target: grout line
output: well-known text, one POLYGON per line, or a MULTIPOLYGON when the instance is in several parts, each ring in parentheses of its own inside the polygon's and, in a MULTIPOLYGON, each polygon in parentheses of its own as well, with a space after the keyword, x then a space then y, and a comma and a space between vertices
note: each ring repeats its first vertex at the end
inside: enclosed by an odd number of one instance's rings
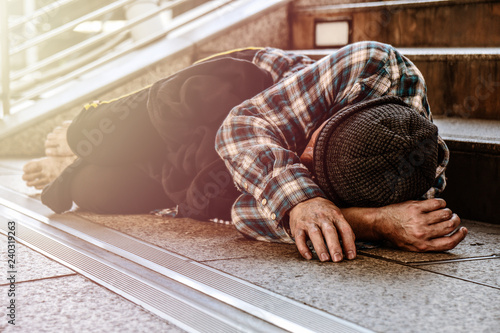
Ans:
POLYGON ((236 260, 243 259, 253 258, 249 256, 243 256, 245 257, 241 257, 225 258, 212 259, 202 260, 192 260, 199 263, 211 262, 218 261, 236 260))
MULTIPOLYGON (((475 284, 486 287, 492 288, 500 291, 500 286, 496 286, 464 278, 456 276, 438 272, 434 271, 414 265, 406 263, 392 259, 385 258, 380 256, 367 253, 363 251, 358 251, 359 254, 376 259, 381 260, 392 263, 407 267, 424 271, 455 279, 475 284)), ((491 259, 496 259, 495 257, 491 259)))
POLYGON ((464 278, 456 276, 438 272, 430 270, 425 268, 412 266, 408 266, 406 267, 410 267, 424 271, 429 272, 443 276, 463 281, 475 284, 486 287, 493 288, 493 289, 500 290, 500 286, 496 286, 481 282, 464 278))
POLYGON ((427 265, 441 264, 445 264, 466 261, 474 261, 485 260, 500 259, 500 254, 492 254, 488 256, 467 257, 463 258, 450 259, 446 259, 430 261, 420 261, 406 262, 394 259, 390 259, 379 255, 377 255, 362 251, 357 252, 361 254, 370 257, 386 261, 413 267, 427 265))
MULTIPOLYGON (((67 274, 54 276, 46 277, 35 279, 20 281, 16 281, 16 285, 18 284, 25 283, 34 282, 38 281, 56 279, 65 277, 76 276, 81 276, 80 274, 76 273, 70 273, 72 274, 67 274)), ((9 286, 10 284, 6 283, 8 284, 0 284, 0 287, 5 286, 9 286)))
POLYGON ((427 265, 442 264, 446 264, 458 262, 471 261, 487 260, 494 259, 500 259, 500 255, 496 254, 491 254, 493 255, 486 256, 468 257, 466 258, 448 259, 439 260, 431 261, 411 262, 405 263, 412 266, 422 266, 427 265))
POLYGON ((360 250, 358 250, 357 253, 364 256, 389 262, 397 264, 406 265, 404 262, 399 261, 392 259, 386 258, 382 256, 376 255, 360 250))

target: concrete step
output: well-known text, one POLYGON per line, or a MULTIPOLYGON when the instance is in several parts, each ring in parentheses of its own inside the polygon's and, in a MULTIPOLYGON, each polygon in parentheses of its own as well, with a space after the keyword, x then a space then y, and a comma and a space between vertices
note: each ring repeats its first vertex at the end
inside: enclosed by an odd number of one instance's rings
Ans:
POLYGON ((298 7, 317 6, 345 4, 359 3, 370 2, 391 1, 389 0, 294 0, 294 6, 298 7))
MULTIPOLYGON (((433 114, 455 117, 500 120, 500 99, 496 97, 500 94, 500 48, 398 48, 402 53, 415 63, 425 77, 428 87, 429 101, 433 114)), ((300 51, 315 59, 319 59, 331 53, 335 49, 317 49, 300 51)))
POLYGON ((458 213, 463 218, 467 218, 499 224, 500 205, 500 121, 436 117, 435 122, 438 126, 441 135, 446 142, 451 151, 450 163, 447 171, 448 183, 444 196, 452 210, 458 213))
MULTIPOLYGON (((305 49, 317 47, 330 47, 363 40, 375 40, 395 45, 401 47, 484 47, 500 45, 500 2, 489 0, 418 0, 412 1, 399 0, 395 1, 386 1, 347 3, 323 5, 315 6, 295 5, 292 14, 292 48, 305 49)), ((324 3, 328 1, 315 0, 324 3)))

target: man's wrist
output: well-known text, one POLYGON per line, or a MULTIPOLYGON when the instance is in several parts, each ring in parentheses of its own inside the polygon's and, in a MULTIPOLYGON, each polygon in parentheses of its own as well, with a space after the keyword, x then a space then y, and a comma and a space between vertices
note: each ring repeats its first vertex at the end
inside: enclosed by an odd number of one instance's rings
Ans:
POLYGON ((342 213, 354 231, 357 239, 367 241, 379 241, 384 239, 384 228, 383 224, 384 222, 382 208, 374 207, 351 207, 349 208, 341 208, 342 213))
POLYGON ((371 225, 372 233, 375 241, 381 241, 385 239, 386 231, 386 227, 385 223, 386 219, 383 217, 384 213, 384 207, 375 207, 370 209, 370 213, 371 225))

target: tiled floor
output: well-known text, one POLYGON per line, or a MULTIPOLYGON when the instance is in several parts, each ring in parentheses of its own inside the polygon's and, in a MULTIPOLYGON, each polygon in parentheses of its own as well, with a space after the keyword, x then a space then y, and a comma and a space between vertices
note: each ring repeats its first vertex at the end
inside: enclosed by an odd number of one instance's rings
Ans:
MULTIPOLYGON (((16 315, 15 326, 8 324, 7 320, 0 320, 0 332, 132 332, 184 332, 182 330, 164 320, 108 290, 79 275, 70 269, 21 244, 17 243, 16 305, 16 315)), ((40 191, 29 188, 20 180, 22 167, 24 160, 0 161, 0 185, 7 187, 34 197, 39 197, 40 191)), ((3 272, 7 272, 7 236, 0 234, 0 246, 3 272)), ((7 298, 8 283, 2 272, 2 281, 0 285, 2 308, 7 298)))
MULTIPOLYGON (((134 304, 78 275, 72 273, 71 275, 50 277, 43 279, 38 278, 28 281, 18 282, 16 286, 17 294, 16 302, 17 306, 15 326, 8 324, 5 319, 0 322, 0 331, 5 332, 154 332, 183 332, 183 331, 134 304)), ((31 265, 38 266, 40 270, 45 269, 46 265, 41 266, 33 261, 31 265)), ((4 290, 4 285, 0 285, 0 289, 4 290)), ((51 266, 58 265, 52 261, 51 266)), ((23 248, 20 253, 27 250, 23 248)))
MULTIPOLYGON (((81 212, 72 212, 92 221, 115 229, 233 275, 270 290, 320 309, 379 332, 499 332, 500 322, 500 259, 464 261, 413 266, 413 263, 487 256, 500 253, 500 226, 468 221, 463 221, 470 231, 467 239, 454 249, 446 253, 417 254, 384 248, 366 250, 355 260, 338 264, 303 261, 293 245, 264 243, 245 240, 232 226, 182 219, 169 219, 146 215, 114 215, 102 216, 81 212)), ((25 247, 19 247, 20 277, 20 302, 19 323, 33 331, 56 330, 80 326, 83 331, 177 331, 171 325, 101 287, 25 247)), ((36 196, 33 190, 28 190, 19 182, 21 161, 0 161, 0 184, 36 196)))

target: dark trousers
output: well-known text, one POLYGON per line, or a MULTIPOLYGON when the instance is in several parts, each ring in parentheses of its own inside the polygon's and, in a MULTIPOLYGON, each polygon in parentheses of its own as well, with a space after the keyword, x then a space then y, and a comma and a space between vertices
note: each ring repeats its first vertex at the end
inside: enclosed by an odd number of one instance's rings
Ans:
POLYGON ((71 149, 86 162, 73 176, 71 184, 71 196, 73 200, 80 208, 102 214, 122 214, 145 213, 157 208, 170 207, 174 205, 164 192, 161 184, 158 180, 154 179, 139 166, 146 161, 153 163, 162 159, 161 153, 164 148, 164 143, 151 123, 147 111, 146 104, 148 88, 110 102, 91 104, 76 117, 68 130, 67 138, 71 149))
POLYGON ((270 74, 251 63, 257 49, 244 49, 218 55, 157 82, 151 87, 109 102, 97 102, 89 104, 74 120, 68 131, 67 139, 71 148, 82 162, 70 176, 70 188, 54 186, 53 191, 47 191, 45 202, 56 211, 67 210, 65 203, 60 204, 60 198, 68 196, 81 208, 97 213, 110 214, 146 213, 153 209, 184 205, 190 213, 183 216, 230 218, 230 206, 240 194, 229 180, 215 195, 203 191, 214 182, 207 176, 227 170, 215 151, 214 143, 215 133, 220 124, 231 108, 273 84, 270 74))

